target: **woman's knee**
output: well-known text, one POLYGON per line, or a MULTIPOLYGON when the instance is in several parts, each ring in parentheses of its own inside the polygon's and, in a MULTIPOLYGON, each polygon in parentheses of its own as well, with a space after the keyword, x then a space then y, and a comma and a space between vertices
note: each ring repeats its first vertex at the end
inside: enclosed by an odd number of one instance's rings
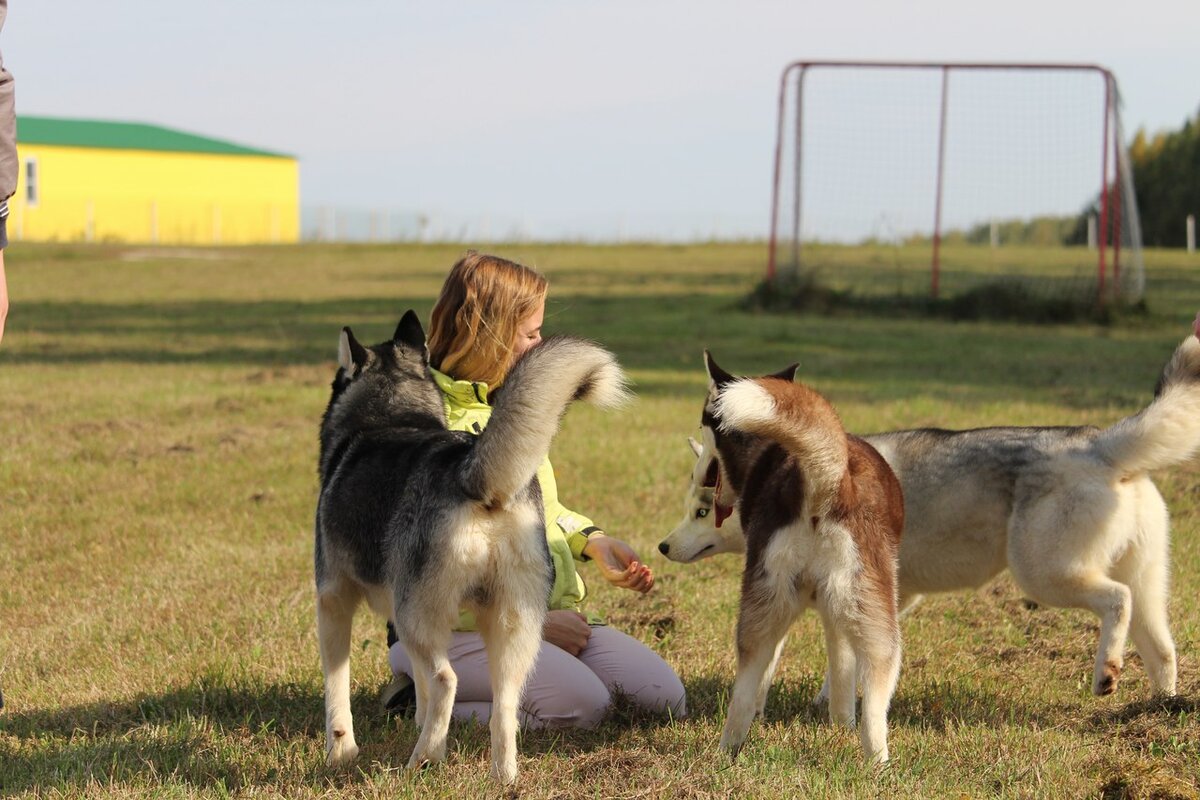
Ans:
POLYGON ((629 688, 624 690, 639 706, 653 712, 663 714, 675 719, 681 719, 687 716, 687 705, 686 690, 681 680, 669 666, 662 662, 662 668, 649 668, 642 681, 632 681, 629 688))
POLYGON ((683 718, 687 714, 686 690, 677 674, 660 656, 638 639, 610 628, 598 628, 593 634, 593 641, 581 657, 587 665, 611 691, 618 692, 630 698, 637 706, 658 713, 664 713, 676 718, 683 718))
POLYGON ((611 694, 601 681, 579 664, 570 674, 560 674, 557 679, 546 683, 532 682, 527 688, 523 704, 532 724, 538 727, 569 727, 592 729, 598 726, 610 709, 612 702, 611 694))

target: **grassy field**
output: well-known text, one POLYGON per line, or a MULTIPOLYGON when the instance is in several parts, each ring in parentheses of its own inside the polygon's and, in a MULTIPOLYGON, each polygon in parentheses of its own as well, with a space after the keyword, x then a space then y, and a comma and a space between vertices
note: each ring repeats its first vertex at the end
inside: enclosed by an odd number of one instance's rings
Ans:
MULTIPOLYGON (((362 613, 355 628, 353 691, 360 759, 353 770, 330 770, 323 764, 323 705, 311 573, 317 423, 327 398, 340 326, 350 324, 363 342, 385 339, 409 306, 426 317, 442 277, 463 248, 438 246, 180 250, 66 245, 16 248, 7 254, 13 307, 0 355, 0 689, 0 794, 8 796, 107 796, 460 797, 501 795, 487 780, 487 731, 456 725, 449 763, 414 774, 402 769, 416 736, 410 720, 387 720, 375 705, 387 677, 383 626, 362 613)), ((877 773, 861 763, 856 734, 832 727, 811 705, 825 666, 819 626, 811 614, 793 632, 768 703, 739 760, 731 767, 716 750, 734 665, 732 635, 740 564, 732 556, 683 567, 661 559, 654 547, 676 522, 692 459, 684 438, 696 430, 703 391, 702 346, 730 370, 753 374, 801 361, 800 377, 830 396, 855 432, 928 425, 1108 424, 1146 404, 1159 371, 1200 307, 1200 257, 1148 251, 1148 314, 1113 327, 959 323, 902 317, 753 315, 735 307, 762 275, 762 245, 574 247, 520 245, 498 251, 542 269, 553 281, 546 330, 589 335, 614 348, 636 381, 638 403, 617 415, 571 410, 553 455, 563 499, 635 545, 657 572, 659 586, 646 597, 610 589, 585 565, 594 607, 665 655, 689 688, 690 718, 665 724, 619 708, 598 732, 527 732, 521 739, 522 798, 789 797, 1200 797, 1200 469, 1188 466, 1155 477, 1174 515, 1172 625, 1179 652, 1179 698, 1152 700, 1139 661, 1131 655, 1118 694, 1097 700, 1088 692, 1097 623, 1088 613, 1029 607, 1007 577, 980 591, 930 599, 905 620, 904 667, 891 715, 891 764, 877 773)))

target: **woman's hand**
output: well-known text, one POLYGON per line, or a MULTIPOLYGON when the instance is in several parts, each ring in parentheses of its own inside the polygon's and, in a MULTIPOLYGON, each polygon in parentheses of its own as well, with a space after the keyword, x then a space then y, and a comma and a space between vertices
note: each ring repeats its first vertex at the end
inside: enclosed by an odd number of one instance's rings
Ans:
POLYGON ((591 628, 583 614, 569 610, 552 610, 547 613, 543 630, 543 639, 548 642, 562 649, 573 656, 577 656, 586 646, 591 634, 591 628))
POLYGON ((582 552, 586 556, 595 561, 605 579, 614 585, 644 593, 650 591, 654 584, 654 579, 651 569, 639 561, 636 553, 629 545, 622 541, 603 534, 595 534, 590 536, 582 552))

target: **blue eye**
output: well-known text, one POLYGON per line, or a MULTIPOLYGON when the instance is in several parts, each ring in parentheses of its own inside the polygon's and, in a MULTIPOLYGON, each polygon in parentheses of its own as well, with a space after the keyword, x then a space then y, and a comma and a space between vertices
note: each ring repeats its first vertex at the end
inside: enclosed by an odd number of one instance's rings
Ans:
POLYGON ((696 511, 696 518, 703 518, 707 516, 710 510, 706 508, 701 508, 696 511))

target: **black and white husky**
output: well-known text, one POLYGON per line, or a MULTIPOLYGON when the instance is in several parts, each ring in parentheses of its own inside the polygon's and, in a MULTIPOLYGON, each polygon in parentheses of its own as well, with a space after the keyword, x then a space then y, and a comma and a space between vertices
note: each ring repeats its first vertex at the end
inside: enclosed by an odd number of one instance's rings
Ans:
MULTIPOLYGON (((1121 673, 1126 639, 1132 637, 1154 692, 1172 695, 1176 692, 1176 650, 1168 627, 1169 513, 1148 472, 1187 461, 1200 447, 1200 321, 1165 366, 1149 406, 1105 429, 1090 427, 1003 427, 956 431, 924 428, 865 436, 894 469, 905 497, 905 527, 900 547, 899 591, 902 611, 916 603, 923 594, 980 587, 1008 567, 1021 591, 1044 605, 1090 609, 1101 621, 1092 688, 1097 696, 1114 693, 1121 673)), ((710 445, 691 442, 698 458, 685 500, 684 519, 658 547, 668 558, 686 563, 721 552, 741 552, 748 546, 736 513, 714 500, 715 454, 710 445)))
POLYGON ((447 658, 447 648, 461 607, 474 611, 487 650, 493 692, 491 774, 505 784, 517 779, 516 740, 518 702, 539 646, 552 578, 540 488, 535 476, 569 403, 578 398, 611 408, 628 398, 623 374, 612 354, 590 342, 564 337, 546 339, 517 362, 498 396, 490 422, 480 436, 447 430, 442 396, 429 371, 424 332, 414 311, 406 312, 391 340, 368 348, 358 344, 349 328, 343 329, 339 347, 339 368, 321 427, 319 473, 321 485, 315 524, 315 567, 318 633, 325 683, 327 760, 332 766, 347 763, 358 755, 350 709, 349 662, 352 617, 361 600, 391 622, 413 662, 420 735, 407 766, 443 760, 457 679, 447 658))
POLYGON ((815 608, 822 619, 831 671, 830 717, 836 722, 854 726, 857 674, 863 681, 861 740, 865 755, 873 762, 887 761, 887 711, 900 669, 900 636, 897 618, 897 554, 905 512, 900 486, 890 468, 870 444, 846 434, 833 407, 815 391, 792 381, 794 367, 773 377, 736 379, 721 369, 705 354, 711 386, 702 417, 702 433, 719 458, 716 500, 726 505, 736 504, 744 531, 746 556, 737 626, 737 673, 720 747, 736 758, 756 712, 761 712, 779 651, 792 623, 806 608, 815 608))

